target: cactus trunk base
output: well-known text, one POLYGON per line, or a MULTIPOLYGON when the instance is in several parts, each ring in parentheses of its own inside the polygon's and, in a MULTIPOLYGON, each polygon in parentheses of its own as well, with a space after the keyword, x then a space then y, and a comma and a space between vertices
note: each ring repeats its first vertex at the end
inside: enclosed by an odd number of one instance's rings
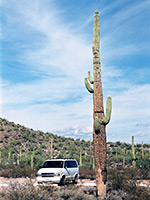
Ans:
POLYGON ((132 161, 133 170, 134 169, 136 169, 136 161, 132 161))
POLYGON ((104 183, 101 169, 98 169, 96 173, 96 179, 97 191, 97 195, 103 199, 106 194, 106 184, 104 183))

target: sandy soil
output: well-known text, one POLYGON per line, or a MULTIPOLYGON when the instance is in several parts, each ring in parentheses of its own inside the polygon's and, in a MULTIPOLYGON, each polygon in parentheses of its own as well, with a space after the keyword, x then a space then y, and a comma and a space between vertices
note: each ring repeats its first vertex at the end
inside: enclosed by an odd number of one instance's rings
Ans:
MULTIPOLYGON (((22 184, 28 180, 31 180, 36 188, 37 185, 38 187, 37 181, 36 183, 36 179, 22 178, 6 178, 0 177, 0 190, 2 190, 8 187, 10 187, 8 186, 12 183, 18 182, 22 184)), ((95 187, 94 188, 96 187, 96 183, 94 179, 94 182, 93 180, 85 179, 80 179, 79 178, 78 183, 77 185, 83 187, 93 187, 91 188, 95 187)), ((146 187, 150 188, 150 180, 138 180, 137 183, 137 185, 144 187, 146 187)), ((58 185, 57 184, 53 184, 53 185, 58 187, 58 185)))

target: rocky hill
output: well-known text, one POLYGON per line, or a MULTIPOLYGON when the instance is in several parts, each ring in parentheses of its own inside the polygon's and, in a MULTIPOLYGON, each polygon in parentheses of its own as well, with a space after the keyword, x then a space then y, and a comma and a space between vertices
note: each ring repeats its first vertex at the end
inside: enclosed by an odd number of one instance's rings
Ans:
MULTIPOLYGON (((31 155, 35 154, 34 155, 34 163, 37 167, 42 164, 45 159, 54 158, 74 158, 78 160, 81 164, 83 168, 88 168, 90 165, 90 159, 93 160, 90 156, 90 141, 88 141, 77 139, 63 137, 55 135, 49 132, 45 133, 41 131, 34 131, 33 129, 27 128, 21 125, 10 122, 5 119, 0 118, 0 151, 1 153, 0 162, 4 164, 12 162, 17 162, 19 159, 19 163, 22 163, 22 165, 31 163, 31 155)), ((113 143, 111 142, 107 143, 107 156, 108 166, 114 166, 112 167, 123 166, 130 166, 132 163, 132 156, 131 145, 126 143, 122 143, 118 141, 119 142, 113 143)), ((146 165, 150 165, 150 153, 149 155, 150 145, 145 143, 143 146, 144 154, 144 158, 142 158, 142 148, 141 144, 135 145, 136 153, 136 158, 140 161, 139 166, 141 165, 142 161, 146 162, 146 165)), ((92 149, 92 155, 93 153, 93 147, 92 149)), ((92 148, 92 142, 91 145, 92 148)))

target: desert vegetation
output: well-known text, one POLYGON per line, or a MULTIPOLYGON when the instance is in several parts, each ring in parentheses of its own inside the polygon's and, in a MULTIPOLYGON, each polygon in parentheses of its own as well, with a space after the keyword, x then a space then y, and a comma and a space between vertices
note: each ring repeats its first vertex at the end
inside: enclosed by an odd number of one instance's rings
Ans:
MULTIPOLYGON (((1 171, 8 169, 15 168, 24 168, 32 170, 37 170, 43 163, 46 159, 55 158, 75 158, 80 165, 80 169, 94 169, 93 154, 93 142, 77 139, 63 137, 55 135, 51 133, 45 133, 41 131, 35 131, 33 130, 12 122, 10 122, 5 119, 0 118, 0 126, 3 130, 0 134, 0 165, 1 171)), ((133 156, 132 151, 132 145, 127 143, 122 143, 118 141, 114 143, 109 141, 107 144, 107 167, 117 169, 128 168, 132 167, 133 156)), ((136 167, 139 169, 150 169, 150 144, 134 144, 136 160, 136 167)))
MULTIPOLYGON (((0 118, 1 135, 0 142, 0 176, 2 177, 11 178, 28 177, 33 180, 35 178, 37 170, 43 163, 46 159, 55 158, 76 158, 80 166, 80 180, 87 179, 96 180, 93 158, 93 142, 70 138, 61 137, 50 133, 44 133, 41 131, 36 131, 14 123, 10 122, 5 119, 0 118)), ((133 144, 124 143, 118 142, 107 142, 107 172, 108 176, 107 187, 107 193, 104 199, 149 199, 150 192, 148 187, 143 187, 136 184, 141 180, 150 180, 150 144, 134 144, 134 151, 135 155, 134 160, 136 163, 136 169, 133 169, 133 144)), ((27 181, 24 185, 13 183, 7 192, 1 192, 1 199, 32 199, 43 199, 54 199, 58 194, 57 199, 98 199, 95 189, 86 189, 73 185, 67 185, 60 188, 58 187, 55 188, 51 186, 43 187, 44 186, 34 187, 32 181, 27 181), (25 196, 21 197, 21 190, 25 190, 25 196), (28 187, 32 188, 32 194, 29 192, 28 187)))
MULTIPOLYGON (((57 199, 60 200, 97 200, 101 199, 97 196, 96 189, 97 188, 89 188, 83 187, 76 185, 70 184, 63 186, 55 187, 52 185, 43 185, 35 186, 32 180, 33 179, 27 179, 25 182, 21 183, 17 182, 13 183, 14 182, 11 183, 9 188, 5 191, 1 191, 0 194, 0 198, 3 200, 27 200, 31 199, 36 200, 42 200, 40 199, 47 200, 57 199)), ((148 200, 149 198, 150 192, 150 188, 145 188, 141 186, 137 185, 137 179, 142 176, 141 175, 139 170, 135 171, 132 169, 124 171, 112 170, 107 171, 109 172, 108 173, 107 192, 105 196, 102 200, 148 200)), ((91 171, 88 171, 88 176, 90 172, 91 171)))

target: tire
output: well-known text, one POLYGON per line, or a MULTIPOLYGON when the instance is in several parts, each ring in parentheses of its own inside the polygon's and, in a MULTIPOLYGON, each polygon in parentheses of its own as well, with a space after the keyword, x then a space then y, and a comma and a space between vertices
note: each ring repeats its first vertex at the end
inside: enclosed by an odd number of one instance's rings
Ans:
POLYGON ((73 181, 74 184, 77 184, 78 180, 78 175, 76 175, 73 181))
POLYGON ((65 176, 63 176, 60 181, 59 185, 62 185, 60 186, 65 185, 65 176))

